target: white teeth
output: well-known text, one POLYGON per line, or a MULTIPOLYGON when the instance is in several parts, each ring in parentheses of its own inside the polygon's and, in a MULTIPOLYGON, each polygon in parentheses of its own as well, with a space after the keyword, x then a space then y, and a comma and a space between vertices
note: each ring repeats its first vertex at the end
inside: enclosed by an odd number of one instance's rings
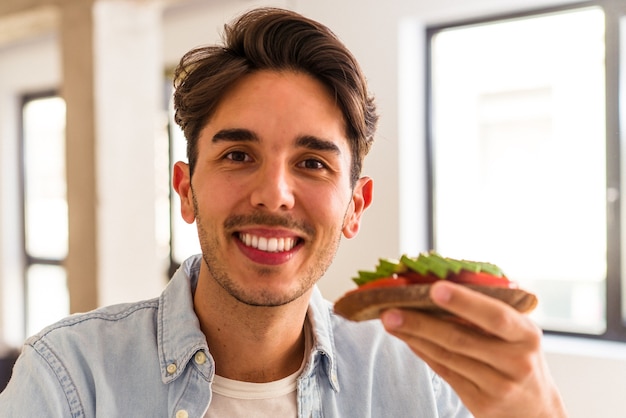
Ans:
POLYGON ((267 252, 282 252, 291 250, 295 245, 296 240, 293 238, 281 238, 271 237, 269 238, 257 236, 245 233, 241 233, 240 236, 241 241, 245 243, 245 245, 267 252))

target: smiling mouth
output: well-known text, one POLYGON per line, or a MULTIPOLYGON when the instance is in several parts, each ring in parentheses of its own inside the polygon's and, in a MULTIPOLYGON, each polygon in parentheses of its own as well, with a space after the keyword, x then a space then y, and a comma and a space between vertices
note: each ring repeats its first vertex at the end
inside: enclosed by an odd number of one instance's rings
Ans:
POLYGON ((293 237, 266 237, 258 236, 247 233, 239 233, 239 239, 247 246, 257 249, 261 251, 278 253, 276 252, 284 252, 292 250, 299 242, 299 238, 293 237))

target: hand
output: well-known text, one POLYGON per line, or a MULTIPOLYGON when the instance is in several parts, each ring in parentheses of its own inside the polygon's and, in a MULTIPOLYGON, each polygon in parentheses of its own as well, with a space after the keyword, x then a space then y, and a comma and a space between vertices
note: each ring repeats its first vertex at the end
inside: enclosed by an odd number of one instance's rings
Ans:
POLYGON ((529 318, 502 302, 453 283, 442 281, 432 286, 430 295, 434 302, 460 318, 458 322, 443 319, 415 311, 393 309, 382 313, 381 318, 387 331, 401 339, 437 373, 451 385, 469 410, 477 417, 566 417, 565 409, 557 389, 549 373, 541 348, 542 332, 529 318))

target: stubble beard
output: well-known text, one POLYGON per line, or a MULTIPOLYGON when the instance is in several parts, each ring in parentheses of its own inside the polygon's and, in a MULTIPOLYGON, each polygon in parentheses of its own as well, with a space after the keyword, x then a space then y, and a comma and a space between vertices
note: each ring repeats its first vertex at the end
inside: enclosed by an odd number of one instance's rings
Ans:
MULTIPOLYGON (((278 293, 268 288, 258 291, 248 289, 234 281, 230 275, 227 264, 223 262, 220 256, 220 244, 219 236, 222 231, 208 231, 198 209, 198 205, 195 195, 192 190, 193 201, 196 223, 203 260, 212 279, 217 283, 231 296, 238 301, 246 305, 258 307, 274 307, 286 305, 296 300, 309 291, 314 284, 321 278, 331 264, 338 249, 341 237, 341 230, 339 229, 333 233, 335 237, 329 245, 320 246, 320 251, 304 272, 300 272, 297 286, 290 291, 278 293)), ((293 227, 293 221, 272 215, 258 213, 247 216, 231 216, 224 221, 224 225, 232 229, 238 225, 249 224, 264 225, 281 225, 287 227, 293 227)), ((258 266, 251 274, 261 279, 267 278, 271 282, 271 275, 275 274, 276 268, 258 266)), ((312 227, 305 227, 308 231, 315 231, 312 227)), ((309 237, 315 237, 314 232, 309 237)), ((232 237, 225 237, 225 239, 232 239, 232 237)))

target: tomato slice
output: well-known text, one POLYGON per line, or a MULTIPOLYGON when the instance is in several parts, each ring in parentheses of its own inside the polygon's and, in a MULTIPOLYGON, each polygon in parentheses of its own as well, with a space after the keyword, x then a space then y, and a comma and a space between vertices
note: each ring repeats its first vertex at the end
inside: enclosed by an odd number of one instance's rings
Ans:
POLYGON ((457 274, 453 274, 445 279, 441 279, 431 274, 427 275, 423 275, 413 271, 409 271, 401 273, 397 276, 377 279, 360 286, 355 291, 368 289, 388 287, 397 287, 418 284, 431 284, 440 280, 449 280, 452 282, 461 284, 493 286, 513 288, 517 287, 517 283, 509 281, 506 277, 499 277, 483 272, 473 272, 462 270, 457 274))
POLYGON ((500 277, 484 272, 473 272, 462 270, 459 273, 451 277, 450 280, 457 283, 464 284, 481 285, 503 287, 516 288, 517 284, 508 280, 506 277, 500 277))
POLYGON ((412 284, 407 278, 400 276, 396 277, 387 277, 371 281, 360 286, 356 289, 354 291, 362 290, 367 289, 387 287, 395 287, 406 286, 412 284))

